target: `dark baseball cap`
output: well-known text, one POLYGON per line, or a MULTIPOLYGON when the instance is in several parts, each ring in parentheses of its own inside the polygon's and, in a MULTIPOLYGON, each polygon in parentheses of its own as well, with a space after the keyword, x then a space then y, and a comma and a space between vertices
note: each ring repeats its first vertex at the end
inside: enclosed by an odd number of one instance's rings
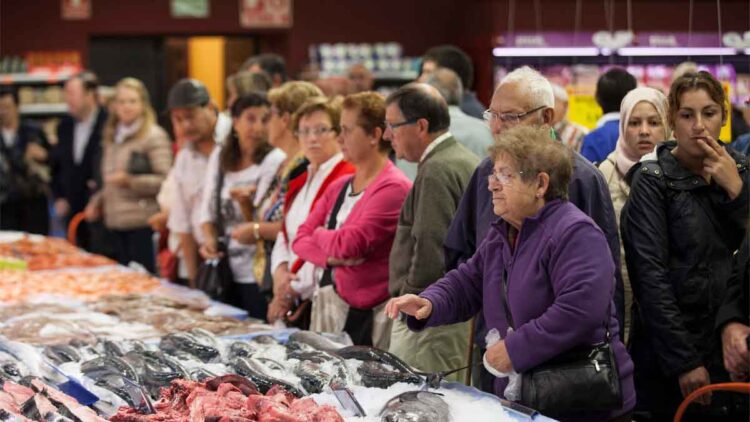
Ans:
POLYGON ((203 83, 195 79, 184 78, 177 82, 169 91, 167 104, 169 109, 204 106, 210 102, 210 97, 207 89, 203 83))

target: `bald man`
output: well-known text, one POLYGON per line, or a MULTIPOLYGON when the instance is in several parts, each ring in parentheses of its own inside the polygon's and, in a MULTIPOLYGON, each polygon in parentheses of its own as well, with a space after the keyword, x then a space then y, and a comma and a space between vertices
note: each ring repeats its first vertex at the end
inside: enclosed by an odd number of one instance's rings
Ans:
POLYGON ((467 114, 461 110, 460 105, 464 90, 459 75, 449 68, 438 68, 426 77, 426 83, 436 88, 447 102, 451 121, 449 129, 456 139, 480 158, 485 158, 488 154, 488 148, 493 144, 493 137, 489 128, 482 119, 476 118, 467 114))
MULTIPOLYGON (((389 291, 393 297, 409 293, 418 294, 445 274, 443 244, 448 228, 472 173, 480 159, 458 142, 449 131, 450 121, 447 103, 436 89, 426 84, 413 83, 400 88, 386 99, 386 129, 384 137, 391 142, 398 158, 414 163, 419 163, 415 182, 404 203, 399 218, 398 227, 390 255, 389 291)), ((431 328, 418 332, 410 331, 403 320, 394 321, 391 336, 390 351, 415 367, 430 372, 462 367, 467 353, 469 327, 467 323, 431 328)), ((457 372, 452 379, 460 380, 463 374, 457 372)))

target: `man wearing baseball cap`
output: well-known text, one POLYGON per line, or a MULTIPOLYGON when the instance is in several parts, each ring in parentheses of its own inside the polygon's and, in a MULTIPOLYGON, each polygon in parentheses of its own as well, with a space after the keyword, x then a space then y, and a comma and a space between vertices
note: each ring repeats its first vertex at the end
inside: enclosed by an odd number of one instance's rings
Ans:
POLYGON ((182 256, 191 286, 193 285, 198 265, 198 247, 203 241, 199 212, 207 164, 210 155, 217 143, 223 142, 231 128, 231 121, 219 113, 217 107, 212 101, 204 84, 197 80, 185 78, 179 81, 170 89, 167 102, 171 120, 175 134, 185 142, 185 146, 177 154, 172 176, 175 184, 174 201, 170 209, 167 225, 171 232, 179 234, 182 256))

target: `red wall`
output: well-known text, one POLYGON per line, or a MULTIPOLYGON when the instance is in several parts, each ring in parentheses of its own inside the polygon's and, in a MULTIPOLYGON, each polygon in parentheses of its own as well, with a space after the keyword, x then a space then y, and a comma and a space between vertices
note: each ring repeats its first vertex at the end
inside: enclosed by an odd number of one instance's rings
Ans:
MULTIPOLYGON (((287 57, 291 71, 296 72, 306 60, 308 46, 313 43, 350 41, 355 42, 397 41, 403 45, 407 55, 419 55, 430 46, 450 42, 465 48, 475 61, 477 90, 485 102, 491 89, 491 49, 495 35, 507 30, 509 0, 294 0, 294 27, 290 30, 250 31, 240 28, 238 20, 238 0, 210 0, 210 19, 174 19, 170 17, 169 0, 93 0, 93 19, 84 21, 61 21, 60 16, 60 0, 0 0, 0 54, 21 54, 29 50, 73 49, 81 51, 85 60, 89 36, 154 35, 260 34, 262 49, 279 53, 287 57)), ((518 31, 541 30, 573 31, 576 0, 515 0, 514 30, 518 31), (535 3, 541 7, 541 19, 537 25, 535 3)), ((638 31, 688 31, 688 0, 632 0, 633 30, 638 31)), ((750 29, 750 0, 722 0, 722 31, 744 31, 750 29)), ((603 0, 582 0, 581 31, 607 29, 603 0)), ((715 0, 694 0, 694 31, 717 31, 716 4, 715 0)), ((615 1, 615 29, 627 28, 626 1, 615 1)))

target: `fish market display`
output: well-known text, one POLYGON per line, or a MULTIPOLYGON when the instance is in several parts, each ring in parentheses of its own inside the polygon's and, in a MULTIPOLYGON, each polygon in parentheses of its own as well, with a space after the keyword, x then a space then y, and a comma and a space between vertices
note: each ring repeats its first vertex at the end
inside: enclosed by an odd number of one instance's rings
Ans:
POLYGON ((163 390, 159 401, 154 405, 156 414, 140 414, 135 408, 121 408, 118 413, 109 419, 114 422, 185 421, 228 421, 243 422, 247 421, 330 422, 343 422, 341 415, 331 405, 320 406, 311 398, 298 399, 279 388, 273 388, 262 395, 253 383, 243 378, 230 375, 211 379, 204 382, 181 380, 173 380, 170 387, 163 390))
POLYGON ((449 406, 442 398, 440 394, 427 391, 408 391, 393 398, 388 402, 380 413, 383 422, 450 422, 450 417, 449 406))
POLYGON ((9 381, 2 382, 2 390, 0 390, 0 417, 4 420, 29 421, 61 421, 104 422, 105 420, 97 415, 92 409, 81 405, 73 398, 35 378, 26 378, 24 381, 26 386, 9 381))
POLYGON ((112 260, 103 256, 91 254, 84 252, 63 239, 48 237, 35 237, 25 236, 17 240, 0 243, 0 256, 14 258, 26 262, 28 269, 33 271, 77 267, 92 267, 117 265, 112 260))
POLYGON ((138 339, 157 338, 161 333, 150 325, 134 322, 123 322, 116 318, 101 313, 79 310, 71 310, 71 312, 58 311, 54 312, 32 312, 8 319, 0 323, 0 334, 12 340, 33 344, 60 344, 74 342, 86 344, 95 343, 99 337, 112 336, 127 339, 138 339))
POLYGON ((413 396, 416 387, 412 384, 397 383, 386 389, 372 388, 367 388, 363 386, 352 386, 350 389, 365 412, 366 417, 356 417, 349 411, 343 408, 333 394, 323 393, 310 396, 319 404, 328 404, 337 408, 346 422, 382 422, 387 420, 383 416, 390 416, 392 421, 416 421, 420 420, 439 421, 450 420, 456 422, 512 422, 517 420, 507 413, 497 398, 489 394, 481 393, 469 393, 470 388, 463 386, 456 388, 441 388, 437 390, 429 390, 433 393, 438 393, 440 398, 447 406, 440 405, 444 412, 439 418, 429 419, 424 419, 424 415, 433 415, 430 409, 425 405, 432 402, 430 395, 413 396), (409 411, 416 419, 397 419, 399 409, 404 416, 409 411), (418 401, 409 400, 410 396, 418 401), (399 404, 403 400, 407 401, 399 404))
POLYGON ((149 275, 114 267, 113 260, 83 252, 65 240, 0 231, 0 421, 95 422, 106 420, 126 422, 231 422, 258 421, 342 422, 503 421, 511 421, 496 398, 468 391, 417 370, 390 353, 370 347, 342 344, 346 339, 304 331, 293 331, 284 343, 269 335, 275 329, 262 323, 212 314, 234 314, 234 310, 214 304, 204 293, 164 283, 149 275), (347 402, 345 392, 358 401, 357 417, 337 401, 347 402))
POLYGON ((141 322, 152 326, 162 333, 171 333, 190 330, 194 328, 200 328, 217 335, 227 335, 246 334, 255 332, 272 330, 271 326, 251 321, 238 320, 234 318, 207 315, 201 312, 197 311, 196 307, 158 296, 141 296, 137 298, 131 295, 123 297, 109 296, 101 298, 89 305, 94 310, 118 317, 121 321, 132 322, 141 322))
MULTIPOLYGON (((222 339, 201 328, 188 331, 169 334, 161 338, 158 343, 127 340, 100 339, 94 344, 48 345, 42 353, 66 374, 87 386, 92 385, 108 391, 110 404, 137 406, 125 385, 127 379, 140 386, 154 400, 158 399, 160 389, 168 387, 174 379, 185 379, 199 382, 217 376, 235 374, 250 380, 263 395, 279 386, 297 398, 325 391, 332 382, 343 385, 389 386, 398 382, 411 382, 418 385, 423 383, 422 378, 409 371, 405 364, 386 352, 379 355, 367 348, 353 349, 349 347, 341 347, 342 355, 317 349, 299 341, 300 337, 292 334, 288 343, 283 345, 271 337, 262 335, 248 340, 222 339), (372 356, 377 356, 384 362, 392 362, 393 366, 376 361, 372 356)), ((324 337, 310 332, 301 338, 323 344, 324 337)))
POLYGON ((88 299, 92 299, 111 294, 146 293, 152 291, 160 286, 159 280, 149 275, 136 272, 115 271, 70 273, 60 272, 27 272, 8 270, 1 270, 0 275, 0 301, 9 303, 29 300, 38 295, 52 295, 88 299))

